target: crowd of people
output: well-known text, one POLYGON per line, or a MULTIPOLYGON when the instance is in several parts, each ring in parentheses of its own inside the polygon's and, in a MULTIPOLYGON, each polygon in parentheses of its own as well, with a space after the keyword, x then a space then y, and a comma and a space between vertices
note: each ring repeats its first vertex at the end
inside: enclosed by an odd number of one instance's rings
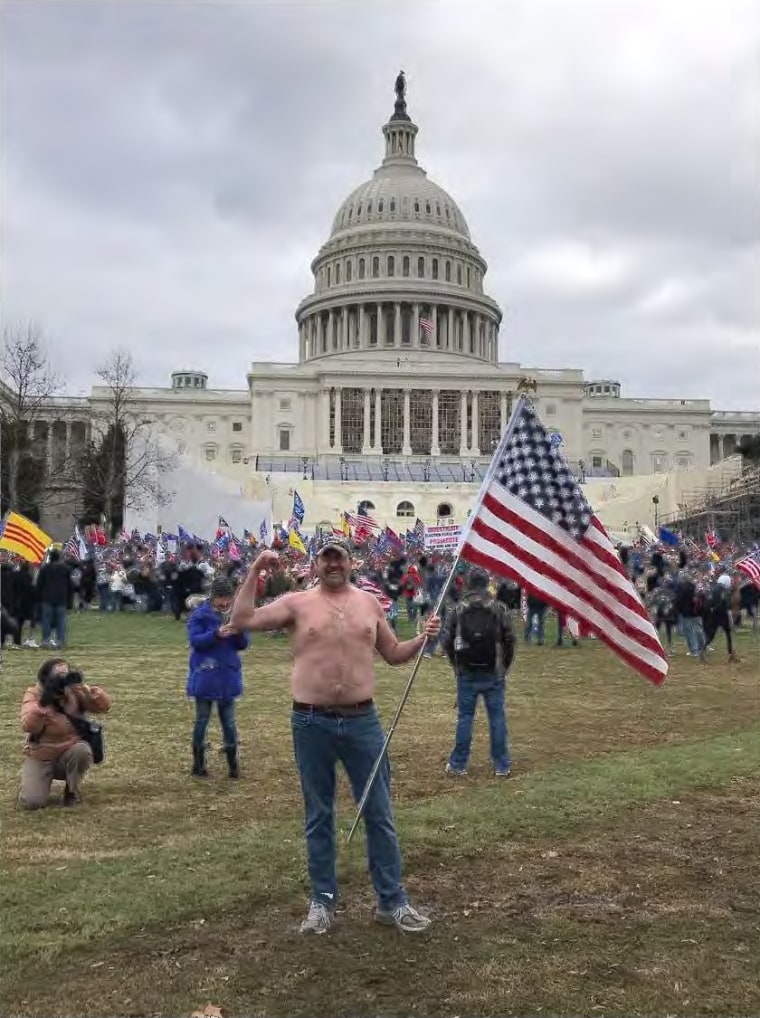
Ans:
MULTIPOLYGON (((289 635, 293 655, 291 724, 296 762, 304 800, 311 901, 300 932, 320 934, 332 927, 338 898, 334 813, 337 763, 344 765, 358 801, 383 746, 384 736, 374 703, 374 665, 376 654, 392 666, 440 651, 451 663, 457 686, 455 737, 444 771, 453 777, 466 776, 478 700, 482 698, 488 718, 493 775, 505 779, 512 771, 505 698, 506 678, 515 654, 515 622, 521 627, 525 642, 545 643, 548 606, 516 585, 455 561, 451 552, 382 551, 332 535, 306 557, 287 547, 251 551, 232 557, 195 541, 170 554, 137 540, 94 550, 82 560, 53 549, 37 570, 4 554, 2 563, 3 642, 13 647, 62 649, 67 641, 69 611, 166 613, 180 621, 186 612, 189 655, 186 692, 195 704, 190 775, 200 780, 209 776, 206 748, 208 726, 215 709, 220 721, 229 779, 241 778, 234 704, 244 689, 241 659, 251 632, 289 635), (401 640, 397 631, 403 614, 413 635, 401 640)), ((724 633, 730 662, 738 661, 732 636, 746 615, 756 628, 759 586, 735 566, 737 555, 687 554, 684 548, 634 546, 619 549, 622 563, 673 654, 675 634, 682 635, 689 655, 704 661, 718 631, 724 633)), ((64 806, 77 805, 84 774, 103 759, 102 728, 86 716, 109 711, 110 696, 57 655, 44 661, 21 703, 21 724, 25 739, 19 804, 31 810, 47 806, 54 780, 64 781, 64 806)), ((376 774, 364 807, 370 874, 378 897, 376 920, 410 933, 426 929, 430 920, 410 904, 401 880, 401 858, 391 808, 388 757, 376 774)), ((558 614, 555 643, 575 645, 592 634, 581 623, 558 614)))

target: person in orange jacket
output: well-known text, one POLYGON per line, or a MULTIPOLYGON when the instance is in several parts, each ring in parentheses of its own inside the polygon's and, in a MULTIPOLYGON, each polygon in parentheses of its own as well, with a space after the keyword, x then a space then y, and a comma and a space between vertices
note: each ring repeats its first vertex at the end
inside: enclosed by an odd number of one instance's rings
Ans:
POLYGON ((73 671, 63 658, 50 658, 39 669, 37 685, 26 688, 20 710, 21 725, 26 737, 24 745, 19 804, 25 809, 39 809, 48 805, 53 779, 66 782, 63 804, 71 807, 80 801, 80 786, 84 776, 93 762, 93 754, 89 744, 83 740, 68 715, 79 717, 85 712, 106 713, 112 703, 106 692, 98 686, 85 684, 80 673, 73 671))

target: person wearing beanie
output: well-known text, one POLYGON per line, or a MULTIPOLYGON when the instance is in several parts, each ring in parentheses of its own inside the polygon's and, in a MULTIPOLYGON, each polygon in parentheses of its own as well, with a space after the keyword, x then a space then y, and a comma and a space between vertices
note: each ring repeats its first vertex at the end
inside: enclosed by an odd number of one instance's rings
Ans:
POLYGON ((186 689, 187 695, 195 700, 196 716, 192 737, 193 765, 191 775, 207 778, 206 755, 206 735, 213 708, 216 704, 223 735, 229 778, 239 778, 238 738, 235 720, 235 700, 242 694, 243 688, 240 654, 249 644, 248 636, 230 625, 229 618, 236 588, 227 576, 218 576, 212 582, 208 599, 198 606, 189 617, 187 625, 190 647, 189 672, 186 689))

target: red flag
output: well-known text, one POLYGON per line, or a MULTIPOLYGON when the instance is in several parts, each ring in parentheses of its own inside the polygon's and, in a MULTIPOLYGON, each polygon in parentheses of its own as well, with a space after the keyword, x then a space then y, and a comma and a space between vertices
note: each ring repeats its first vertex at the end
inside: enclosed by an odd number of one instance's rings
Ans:
POLYGON ((662 683, 668 671, 667 660, 655 629, 624 570, 610 540, 564 460, 531 405, 522 398, 496 452, 482 497, 470 519, 471 525, 464 535, 461 557, 492 572, 509 577, 549 605, 578 620, 636 670, 655 683, 662 683))

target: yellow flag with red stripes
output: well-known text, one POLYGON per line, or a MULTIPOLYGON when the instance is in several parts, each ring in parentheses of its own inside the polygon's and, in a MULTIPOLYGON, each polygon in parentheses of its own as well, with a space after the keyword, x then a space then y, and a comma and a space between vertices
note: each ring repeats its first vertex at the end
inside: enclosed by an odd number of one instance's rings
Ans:
POLYGON ((52 542, 51 537, 30 520, 20 514, 13 512, 8 512, 2 524, 2 534, 0 538, 0 548, 14 553, 33 563, 37 564, 41 562, 52 542))

